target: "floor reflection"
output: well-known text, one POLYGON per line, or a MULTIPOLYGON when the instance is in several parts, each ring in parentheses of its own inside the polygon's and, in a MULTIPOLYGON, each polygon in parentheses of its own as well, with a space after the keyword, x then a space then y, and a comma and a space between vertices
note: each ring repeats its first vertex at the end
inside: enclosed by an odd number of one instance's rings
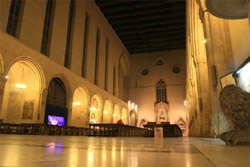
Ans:
POLYGON ((22 166, 27 167, 53 167, 57 166, 64 167, 131 167, 140 167, 157 166, 162 167, 166 166, 197 167, 202 166, 211 167, 250 166, 249 155, 249 147, 226 147, 224 143, 215 139, 210 139, 208 140, 196 138, 167 138, 162 141, 155 141, 154 139, 146 138, 93 138, 89 137, 63 136, 43 136, 9 135, 0 135, 0 166, 7 167, 18 167, 22 166))
POLYGON ((60 156, 62 151, 62 143, 61 143, 49 142, 51 143, 47 143, 45 149, 47 155, 60 156))
POLYGON ((91 145, 89 146, 87 152, 88 150, 88 160, 87 158, 88 162, 87 160, 87 166, 89 167, 93 167, 94 165, 94 150, 93 145, 91 145))

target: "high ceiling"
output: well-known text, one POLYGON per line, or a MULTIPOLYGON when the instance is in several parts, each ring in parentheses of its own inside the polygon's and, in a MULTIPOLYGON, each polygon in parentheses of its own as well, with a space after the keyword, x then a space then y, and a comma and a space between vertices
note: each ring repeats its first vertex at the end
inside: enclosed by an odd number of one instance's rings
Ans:
POLYGON ((122 1, 99 0, 95 0, 96 4, 100 9, 121 40, 130 53, 130 54, 139 53, 146 53, 158 51, 172 50, 181 49, 185 49, 185 28, 186 24, 185 9, 186 0, 166 0, 162 1, 156 0, 145 0, 141 1, 129 0, 122 1))

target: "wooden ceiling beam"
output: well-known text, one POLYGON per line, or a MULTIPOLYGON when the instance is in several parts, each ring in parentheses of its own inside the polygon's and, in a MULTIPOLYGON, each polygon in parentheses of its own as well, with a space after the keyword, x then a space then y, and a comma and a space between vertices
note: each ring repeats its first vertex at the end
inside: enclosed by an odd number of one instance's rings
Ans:
POLYGON ((164 17, 175 17, 183 15, 185 15, 185 7, 181 7, 177 10, 170 9, 168 10, 161 10, 158 8, 147 10, 142 10, 140 11, 136 10, 132 12, 125 11, 121 12, 111 13, 105 13, 105 17, 109 20, 118 19, 125 19, 129 17, 149 17, 153 15, 155 16, 164 17))
POLYGON ((146 48, 161 47, 165 47, 169 46, 167 47, 180 46, 185 46, 185 44, 184 44, 180 42, 181 43, 175 42, 171 42, 173 43, 164 42, 166 43, 154 43, 148 44, 138 45, 140 44, 136 45, 127 45, 125 46, 129 49, 133 49, 131 50, 136 49, 146 48))
POLYGON ((149 34, 153 34, 157 33, 160 34, 158 33, 164 34, 173 33, 186 31, 182 28, 174 28, 168 27, 170 28, 166 27, 155 27, 157 28, 145 29, 147 28, 136 29, 130 30, 116 31, 117 34, 122 37, 122 36, 126 35, 141 34, 139 35, 149 34))
POLYGON ((174 50, 185 49, 185 47, 183 46, 176 46, 174 47, 162 47, 158 48, 160 47, 152 48, 138 49, 131 50, 130 52, 131 54, 142 53, 148 53, 160 51, 167 51, 174 50))
POLYGON ((144 22, 156 22, 163 23, 167 24, 165 23, 177 22, 184 21, 185 23, 186 19, 184 14, 183 17, 172 17, 168 18, 166 17, 162 18, 154 17, 155 16, 149 17, 145 17, 135 18, 131 17, 126 19, 127 20, 123 19, 109 20, 109 22, 111 25, 120 24, 126 24, 131 23, 140 24, 144 22))
POLYGON ((164 33, 165 32, 156 32, 137 34, 133 34, 119 35, 118 33, 118 37, 119 36, 121 40, 131 39, 132 40, 141 38, 143 39, 150 38, 148 39, 155 38, 168 38, 172 36, 178 36, 180 35, 184 37, 185 39, 185 32, 186 34, 185 30, 180 30, 182 31, 172 31, 164 33))
POLYGON ((115 31, 130 53, 140 53, 157 51, 166 50, 185 49, 186 41, 185 43, 186 32, 185 28, 186 22, 185 11, 186 9, 185 0, 174 0, 154 1, 150 0, 138 1, 131 0, 121 1, 115 1, 95 0, 97 5, 103 13, 106 18, 115 31))
POLYGON ((184 21, 180 21, 182 22, 176 22, 175 24, 171 23, 164 24, 163 22, 162 24, 155 22, 151 22, 147 24, 139 24, 141 25, 135 24, 131 24, 121 25, 117 25, 113 26, 114 30, 117 31, 121 30, 125 31, 129 31, 134 29, 141 28, 150 29, 166 27, 177 28, 184 28, 185 30, 185 26, 186 26, 184 21))
POLYGON ((151 42, 170 42, 174 40, 178 40, 183 41, 184 38, 184 40, 186 39, 182 36, 172 36, 174 37, 164 38, 159 38, 147 39, 149 38, 145 39, 131 40, 123 40, 123 42, 126 46, 130 44, 145 44, 151 42))
POLYGON ((170 9, 177 10, 181 8, 179 7, 185 6, 185 2, 178 2, 169 4, 169 3, 167 4, 160 1, 152 1, 148 2, 142 1, 135 1, 131 3, 122 3, 115 5, 103 7, 99 6, 102 11, 104 14, 108 13, 112 13, 125 11, 140 10, 149 10, 153 8, 157 8, 160 10, 165 10, 170 9))

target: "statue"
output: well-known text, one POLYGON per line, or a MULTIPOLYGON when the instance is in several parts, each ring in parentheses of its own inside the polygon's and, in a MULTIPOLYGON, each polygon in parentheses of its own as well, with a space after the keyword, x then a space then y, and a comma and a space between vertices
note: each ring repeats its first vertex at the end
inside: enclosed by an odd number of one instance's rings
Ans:
POLYGON ((248 144, 249 146, 250 142, 250 93, 249 93, 234 85, 228 85, 221 91, 220 96, 220 104, 222 111, 225 115, 231 122, 234 128, 233 130, 224 133, 219 135, 219 136, 222 140, 226 142, 227 145, 248 144))

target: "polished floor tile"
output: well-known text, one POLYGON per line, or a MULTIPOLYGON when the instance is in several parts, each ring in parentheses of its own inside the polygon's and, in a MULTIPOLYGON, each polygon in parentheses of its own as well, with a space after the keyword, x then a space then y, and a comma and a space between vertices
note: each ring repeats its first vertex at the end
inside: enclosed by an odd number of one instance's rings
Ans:
POLYGON ((107 138, 95 137, 61 136, 42 136, 20 135, 0 135, 0 166, 7 167, 79 167, 77 166, 85 167, 137 167, 190 167, 246 167, 250 166, 250 147, 238 147, 225 146, 224 142, 218 139, 200 138, 165 138, 162 140, 156 140, 153 138, 107 138))

